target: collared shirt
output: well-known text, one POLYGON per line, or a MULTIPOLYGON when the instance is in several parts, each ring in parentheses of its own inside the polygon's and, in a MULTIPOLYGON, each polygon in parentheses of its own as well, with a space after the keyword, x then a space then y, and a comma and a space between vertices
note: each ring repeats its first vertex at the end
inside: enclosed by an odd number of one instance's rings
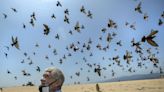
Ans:
POLYGON ((63 92, 61 90, 57 90, 54 92, 63 92))

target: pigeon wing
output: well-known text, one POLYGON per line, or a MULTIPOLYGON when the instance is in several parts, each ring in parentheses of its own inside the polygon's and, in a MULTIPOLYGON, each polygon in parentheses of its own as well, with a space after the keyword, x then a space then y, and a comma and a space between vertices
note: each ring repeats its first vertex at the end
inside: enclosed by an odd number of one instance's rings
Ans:
POLYGON ((153 31, 147 36, 149 37, 154 35, 159 32, 156 30, 154 31, 153 31))
POLYGON ((150 39, 151 40, 147 40, 148 43, 153 46, 158 47, 158 44, 154 41, 150 39))

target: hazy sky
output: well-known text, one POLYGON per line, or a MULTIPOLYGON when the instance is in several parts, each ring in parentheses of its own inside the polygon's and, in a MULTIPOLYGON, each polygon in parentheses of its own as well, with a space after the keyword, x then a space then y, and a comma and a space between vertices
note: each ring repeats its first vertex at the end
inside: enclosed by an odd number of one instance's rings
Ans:
POLYGON ((1 0, 0 3, 0 63, 0 87, 12 86, 24 84, 31 80, 34 84, 39 85, 42 74, 45 68, 50 66, 54 66, 60 69, 64 72, 66 80, 64 84, 72 84, 76 82, 85 83, 108 80, 109 79, 124 76, 134 75, 139 74, 149 74, 153 69, 153 73, 159 73, 159 67, 164 68, 164 43, 163 39, 164 29, 164 24, 158 26, 159 18, 164 22, 164 18, 160 16, 164 11, 164 0, 59 0, 63 7, 56 6, 58 0, 1 0), (131 42, 134 37, 135 42, 139 42, 143 36, 148 36, 152 29, 158 30, 158 32, 153 40, 160 46, 157 49, 146 42, 141 44, 142 52, 143 52, 142 56, 147 58, 149 54, 145 51, 151 47, 151 55, 155 53, 155 57, 159 59, 158 69, 154 67, 152 62, 148 59, 149 60, 142 61, 139 55, 135 51, 135 47, 133 47, 131 42), (12 40, 11 41, 12 36, 17 37, 19 42, 20 50, 16 49, 17 48, 11 46, 12 40), (126 53, 126 51, 132 52, 132 59, 129 65, 123 58, 126 53), (108 27, 109 19, 112 19, 117 25, 117 29, 108 27), (50 32, 48 35, 44 35, 44 28, 43 24, 47 24, 50 28, 50 32), (80 26, 84 26, 80 33, 75 30, 74 27, 78 21, 80 26), (110 43, 106 41, 108 33, 112 34, 115 33, 118 35, 111 37, 113 38, 110 43), (30 23, 32 13, 35 12, 36 22, 34 19, 34 28, 30 23), (97 44, 101 44, 102 48, 105 48, 108 44, 110 48, 105 51, 96 48, 97 44), (123 67, 118 66, 116 62, 112 59, 118 55, 119 56, 120 64, 123 67), (80 49, 75 52, 69 48, 72 43, 80 49), (134 10, 141 1, 141 6, 142 14, 134 10), (94 72, 94 69, 98 67, 99 64, 101 69, 101 76, 94 72), (25 70, 26 72, 31 74, 31 76, 23 76, 22 70, 25 70), (69 24, 63 21, 65 15, 69 18, 69 24), (90 51, 83 47, 83 43, 90 46, 90 51), (83 5, 87 14, 80 12, 80 10, 83 5), (92 19, 87 16, 89 10, 92 15, 92 19), (144 14, 148 15, 147 21, 143 19, 144 14), (63 12, 67 9, 69 10, 69 16, 63 12), (137 66, 140 61, 143 65, 144 64, 141 68, 137 66), (41 69, 41 72, 36 71, 38 65, 41 69), (104 28, 108 29, 104 33, 100 30, 104 28), (60 36, 59 40, 54 38, 57 34, 60 36), (122 46, 115 44, 121 40, 122 46), (135 31, 129 26, 134 25, 136 29, 135 31), (52 14, 55 14, 56 19, 51 18, 52 14), (16 13, 10 8, 14 8, 18 11, 16 13), (53 52, 55 48, 57 52, 55 56, 53 52), (112 69, 116 73, 112 77, 112 69), (80 72, 80 76, 75 75, 76 72, 80 72), (27 28, 23 29, 23 24, 25 24, 27 28), (88 42, 90 38, 92 42, 90 45, 88 42), (132 67, 132 72, 127 71, 132 67), (12 73, 10 74, 7 73, 8 69, 12 73), (4 14, 6 14, 8 18, 4 18, 4 14), (128 21, 128 27, 124 24, 128 21), (68 32, 71 30, 72 31, 72 35, 68 32), (61 58, 62 60, 62 64, 59 63, 61 58), (67 59, 63 59, 64 54, 67 59), (91 81, 86 81, 88 77, 91 81), (39 47, 34 46, 38 43, 39 47), (32 60, 33 64, 29 65, 32 60), (93 65, 90 67, 86 64, 93 65), (102 36, 102 40, 98 39, 102 36), (51 48, 47 47, 51 44, 51 48), (23 55, 27 52, 27 56, 23 55), (72 56, 68 56, 69 52, 72 56), (44 58, 48 55, 48 59, 44 58), (81 50, 85 51, 82 54, 81 50), (77 44, 79 40, 80 44, 77 44), (24 59, 24 63, 20 63, 23 61, 24 59), (16 75, 17 79, 14 78, 16 75), (69 50, 66 49, 67 46, 69 50), (86 61, 83 59, 85 57, 86 61), (7 54, 7 57, 4 55, 7 54), (33 54, 35 51, 35 55, 33 54), (90 56, 92 52, 92 56, 90 56), (70 78, 72 75, 72 79, 70 78))

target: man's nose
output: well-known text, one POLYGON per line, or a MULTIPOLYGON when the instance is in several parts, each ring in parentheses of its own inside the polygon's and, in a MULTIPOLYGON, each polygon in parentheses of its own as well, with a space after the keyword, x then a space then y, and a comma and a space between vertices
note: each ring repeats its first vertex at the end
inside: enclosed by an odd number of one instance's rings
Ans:
POLYGON ((47 81, 43 78, 40 80, 42 84, 45 84, 46 82, 47 81))

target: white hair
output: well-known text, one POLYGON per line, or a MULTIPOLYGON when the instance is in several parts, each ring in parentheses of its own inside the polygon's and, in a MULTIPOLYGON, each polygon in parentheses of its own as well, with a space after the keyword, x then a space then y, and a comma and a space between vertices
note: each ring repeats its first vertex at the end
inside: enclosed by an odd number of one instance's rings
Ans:
POLYGON ((64 79, 65 81, 64 75, 61 70, 58 69, 54 67, 49 67, 45 69, 46 72, 50 72, 51 74, 51 78, 60 82, 61 86, 64 82, 64 79))

